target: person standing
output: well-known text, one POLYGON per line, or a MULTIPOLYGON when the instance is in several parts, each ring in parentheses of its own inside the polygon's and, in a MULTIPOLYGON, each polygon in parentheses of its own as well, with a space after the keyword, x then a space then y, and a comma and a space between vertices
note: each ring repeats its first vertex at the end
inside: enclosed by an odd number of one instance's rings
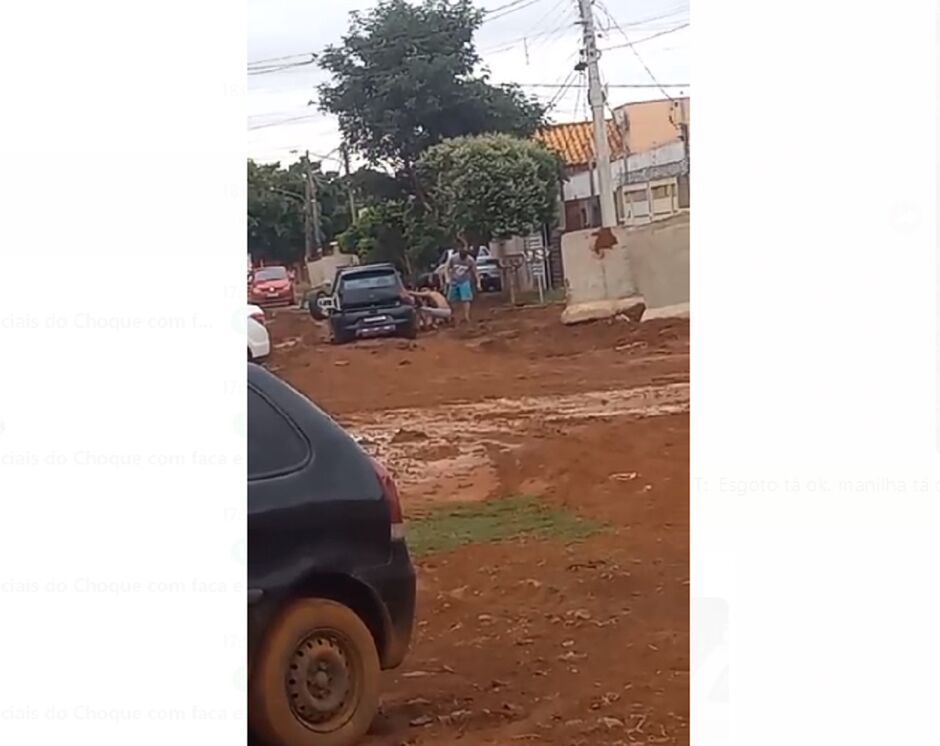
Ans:
POLYGON ((479 284, 476 262, 466 246, 462 246, 459 251, 451 256, 446 266, 446 277, 448 284, 448 297, 451 303, 457 303, 461 308, 463 320, 468 324, 471 320, 471 306, 475 291, 479 284))

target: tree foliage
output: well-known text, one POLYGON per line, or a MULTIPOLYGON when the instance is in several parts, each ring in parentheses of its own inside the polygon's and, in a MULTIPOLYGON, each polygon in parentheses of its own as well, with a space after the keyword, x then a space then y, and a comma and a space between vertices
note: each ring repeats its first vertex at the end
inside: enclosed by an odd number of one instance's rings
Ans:
MULTIPOLYGON (((274 262, 292 263, 303 259, 305 241, 303 200, 306 168, 300 162, 283 169, 279 163, 258 164, 249 159, 247 163, 248 191, 248 250, 253 257, 274 262)), ((349 227, 350 220, 346 185, 336 171, 317 174, 321 232, 321 241, 326 245, 349 227)))
POLYGON ((321 109, 336 115, 347 144, 372 164, 382 163, 407 172, 424 150, 450 137, 494 131, 509 132, 523 136, 531 135, 543 121, 545 109, 514 86, 496 86, 489 83, 486 74, 476 73, 480 60, 472 38, 484 16, 469 0, 424 0, 415 6, 403 0, 385 0, 368 13, 351 13, 351 26, 339 45, 327 47, 318 63, 332 75, 332 81, 319 87, 321 109))
POLYGON ((440 143, 426 151, 418 163, 418 173, 440 224, 448 231, 471 244, 485 243, 492 239, 528 234, 543 224, 555 222, 562 170, 558 156, 539 143, 502 134, 457 138, 440 143))
POLYGON ((413 198, 378 201, 363 209, 356 223, 338 238, 342 251, 357 253, 364 262, 388 261, 393 263, 406 275, 411 276, 425 268, 435 260, 441 248, 450 242, 449 237, 421 205, 413 198))

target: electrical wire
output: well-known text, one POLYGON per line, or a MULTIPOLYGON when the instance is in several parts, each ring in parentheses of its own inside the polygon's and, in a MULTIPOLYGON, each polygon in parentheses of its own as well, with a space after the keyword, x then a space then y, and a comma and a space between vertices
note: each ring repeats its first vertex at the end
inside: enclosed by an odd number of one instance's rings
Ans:
MULTIPOLYGON (((637 89, 656 88, 664 87, 667 88, 684 88, 691 87, 689 83, 658 83, 647 83, 630 84, 625 83, 615 84, 607 84, 607 88, 637 89)), ((515 83, 521 88, 558 88, 563 87, 558 83, 515 83)), ((586 83, 583 87, 587 87, 586 83)))
POLYGON ((674 27, 631 42, 604 47, 599 49, 599 51, 606 51, 634 46, 644 42, 674 33, 690 26, 690 23, 685 23, 674 27))
POLYGON ((665 87, 661 85, 652 71, 637 50, 635 45, 624 30, 619 24, 606 7, 602 0, 595 0, 597 6, 620 32, 624 37, 627 43, 623 46, 628 46, 649 75, 651 79, 658 87, 665 97, 670 101, 674 100, 665 87))
POLYGON ((300 57, 304 57, 314 55, 314 52, 305 52, 301 53, 293 54, 278 57, 266 58, 248 62, 248 67, 266 66, 272 63, 277 63, 282 62, 300 57))
POLYGON ((318 112, 305 115, 287 118, 273 122, 269 122, 247 127, 249 131, 257 130, 297 122, 303 121, 316 118, 323 118, 323 114, 318 112))
POLYGON ((251 76, 282 72, 282 71, 311 65, 316 62, 316 55, 311 55, 310 59, 304 61, 279 65, 275 65, 255 68, 249 68, 248 75, 251 76))
POLYGON ((563 84, 562 83, 555 95, 550 99, 545 109, 545 114, 549 113, 556 107, 567 92, 571 87, 575 77, 578 72, 576 69, 572 69, 569 73, 563 84))
POLYGON ((513 1, 492 9, 488 9, 484 11, 484 16, 491 20, 496 20, 540 2, 542 0, 513 0, 513 1))
MULTIPOLYGON (((532 43, 546 35, 553 34, 558 31, 559 27, 551 28, 551 23, 556 20, 561 20, 562 28, 574 10, 569 4, 569 0, 557 0, 556 4, 545 14, 544 19, 549 19, 547 27, 538 33, 530 34, 508 41, 501 42, 488 49, 484 49, 479 52, 483 55, 498 54, 509 50, 524 42, 532 43)), ((538 26, 533 31, 537 30, 538 26)))

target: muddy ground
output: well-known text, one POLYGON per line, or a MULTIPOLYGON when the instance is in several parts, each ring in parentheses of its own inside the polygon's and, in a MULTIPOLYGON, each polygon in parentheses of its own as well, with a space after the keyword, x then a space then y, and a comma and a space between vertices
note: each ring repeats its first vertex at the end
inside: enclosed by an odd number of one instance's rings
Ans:
POLYGON ((419 517, 441 505, 528 495, 604 525, 598 533, 580 541, 526 538, 470 545, 419 559, 418 629, 411 653, 401 670, 387 673, 381 713, 366 744, 373 746, 472 744, 688 744, 688 605, 689 322, 665 319, 637 325, 625 319, 567 328, 559 324, 559 306, 531 309, 482 308, 472 329, 433 332, 413 342, 380 339, 337 348, 327 343, 325 330, 297 311, 276 312, 270 324, 275 350, 269 366, 332 413, 396 472, 407 516, 419 517))

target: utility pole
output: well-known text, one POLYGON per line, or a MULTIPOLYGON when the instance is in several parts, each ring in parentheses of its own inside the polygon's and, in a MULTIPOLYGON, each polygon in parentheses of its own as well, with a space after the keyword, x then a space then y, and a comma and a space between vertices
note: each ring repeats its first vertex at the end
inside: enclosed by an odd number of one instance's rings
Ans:
POLYGON ((592 0, 579 0, 579 7, 583 29, 585 56, 588 74, 589 100, 592 110, 594 133, 595 154, 597 162, 599 195, 601 212, 601 226, 611 227, 616 225, 616 217, 613 197, 609 145, 607 137, 607 125, 604 113, 605 95, 601 85, 598 63, 600 54, 597 48, 596 37, 592 8, 592 0))
POLYGON ((350 161, 348 149, 344 142, 341 146, 341 155, 343 162, 348 192, 348 199, 351 218, 351 224, 355 224, 357 219, 357 212, 353 185, 350 178, 351 169, 350 168, 350 161))
POLYGON ((306 173, 305 190, 305 198, 307 219, 305 223, 306 244, 305 251, 307 261, 321 253, 320 238, 320 220, 316 181, 309 156, 309 151, 305 151, 304 160, 306 173))
POLYGON ((304 187, 304 219, 305 241, 304 259, 305 263, 311 261, 313 254, 314 239, 313 236, 313 214, 312 205, 314 197, 311 187, 312 182, 309 156, 309 152, 304 154, 303 161, 305 174, 304 187))

